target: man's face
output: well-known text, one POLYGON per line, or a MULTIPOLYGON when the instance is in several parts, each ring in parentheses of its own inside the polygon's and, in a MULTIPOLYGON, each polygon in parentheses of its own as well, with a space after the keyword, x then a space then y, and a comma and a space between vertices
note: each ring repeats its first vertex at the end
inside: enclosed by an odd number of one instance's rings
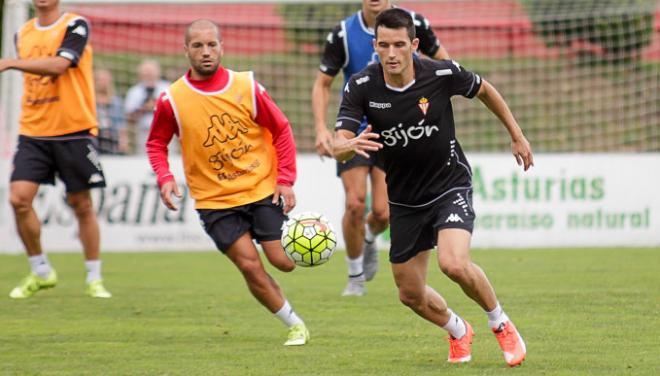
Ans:
POLYGON ((362 9, 366 11, 373 12, 371 13, 377 14, 391 7, 390 2, 389 0, 363 0, 362 3, 362 9))
POLYGON ((416 38, 410 41, 406 28, 391 29, 380 25, 377 31, 377 38, 374 42, 374 48, 379 57, 381 63, 385 72, 392 75, 399 75, 411 66, 413 53, 417 50, 419 40, 416 38))
POLYGON ((95 72, 95 88, 100 92, 106 92, 111 87, 112 81, 112 76, 110 72, 106 70, 99 70, 95 72))
POLYGON ((217 70, 222 58, 223 52, 222 44, 219 38, 215 28, 207 27, 206 28, 194 29, 189 32, 189 41, 185 48, 185 53, 189 60, 192 69, 202 76, 212 76, 217 70))
POLYGON ((45 10, 51 10, 57 8, 59 5, 59 0, 33 0, 33 4, 36 9, 44 11, 45 10))
POLYGON ((139 73, 138 73, 140 81, 147 87, 155 87, 160 78, 160 67, 154 63, 150 62, 142 64, 139 69, 139 73))

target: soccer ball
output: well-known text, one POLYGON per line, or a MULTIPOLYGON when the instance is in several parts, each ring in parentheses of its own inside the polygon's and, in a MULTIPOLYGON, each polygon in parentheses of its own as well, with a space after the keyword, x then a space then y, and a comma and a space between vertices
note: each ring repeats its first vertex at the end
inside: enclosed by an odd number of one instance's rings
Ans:
POLYGON ((289 219, 284 225, 284 229, 281 240, 283 246, 288 257, 298 265, 308 267, 317 266, 327 262, 333 253, 337 242, 334 230, 330 222, 321 214, 310 212, 305 212, 296 215, 289 219))

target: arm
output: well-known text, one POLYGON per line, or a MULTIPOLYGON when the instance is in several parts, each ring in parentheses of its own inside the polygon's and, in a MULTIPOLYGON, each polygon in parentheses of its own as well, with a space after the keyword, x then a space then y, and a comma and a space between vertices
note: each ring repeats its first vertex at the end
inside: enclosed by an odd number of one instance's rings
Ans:
POLYGON ((332 133, 328 130, 326 120, 332 82, 344 65, 346 59, 343 36, 341 25, 336 25, 331 32, 327 35, 321 62, 317 76, 312 89, 312 108, 313 112, 316 137, 315 144, 318 156, 332 156, 332 133))
POLYGON ((168 145, 172 138, 177 132, 177 125, 173 110, 165 93, 163 93, 157 102, 156 109, 146 145, 147 154, 152 168, 156 175, 158 184, 160 188, 161 200, 170 210, 177 210, 177 206, 172 199, 172 194, 178 197, 181 197, 178 187, 172 174, 169 167, 168 156, 168 145))
POLYGON ((414 13, 414 22, 416 29, 416 34, 419 41, 419 49, 423 54, 436 60, 446 60, 450 59, 449 53, 447 51, 435 34, 428 19, 418 13, 414 13))
POLYGON ((365 77, 356 77, 359 75, 354 75, 345 87, 335 127, 335 137, 333 151, 333 156, 340 161, 345 161, 350 159, 356 154, 369 158, 368 152, 372 151, 376 151, 382 148, 382 144, 371 140, 379 138, 379 134, 373 132, 370 124, 360 134, 356 136, 358 130, 365 114, 364 110, 365 92, 370 90, 365 85, 361 87, 356 84, 356 79, 362 79, 365 77))
POLYGON ((72 62, 66 58, 58 56, 43 58, 35 59, 0 59, 0 72, 10 69, 13 69, 32 74, 46 76, 58 76, 62 74, 71 66, 72 62))
MULTIPOLYGON (((54 56, 31 59, 4 59, 0 60, 0 72, 9 69, 15 69, 27 73, 45 76, 58 76, 62 74, 70 67, 76 67, 85 49, 89 36, 89 26, 86 20, 82 18, 76 18, 67 27, 63 40, 54 56)), ((18 38, 16 35, 14 43, 18 44, 18 38)))
POLYGON ((284 212, 288 213, 296 206, 296 200, 292 187, 296 179, 296 148, 290 123, 286 117, 268 94, 264 88, 255 81, 256 110, 257 114, 255 121, 260 125, 268 129, 272 135, 272 141, 276 152, 278 173, 276 187, 272 202, 277 205, 281 195, 284 200, 284 212))
POLYGON ((451 59, 450 55, 449 54, 444 47, 444 45, 440 45, 439 48, 433 57, 433 59, 438 60, 447 60, 451 59))
POLYGON ((316 137, 315 145, 318 155, 332 157, 332 133, 327 129, 326 116, 328 106, 331 87, 334 77, 319 71, 313 86, 312 93, 312 107, 314 118, 316 137))
POLYGON ((484 79, 476 96, 498 117, 507 130, 510 135, 512 152, 518 164, 524 167, 525 171, 534 165, 531 147, 514 117, 508 106, 498 91, 484 79))

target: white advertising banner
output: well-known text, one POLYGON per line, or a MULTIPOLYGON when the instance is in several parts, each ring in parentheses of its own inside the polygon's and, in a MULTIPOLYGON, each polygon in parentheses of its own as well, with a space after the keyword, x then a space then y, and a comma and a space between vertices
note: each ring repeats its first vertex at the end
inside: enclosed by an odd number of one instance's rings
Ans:
MULTIPOLYGON (((660 197, 657 193, 660 182, 660 154, 538 154, 535 160, 536 166, 526 173, 516 165, 512 156, 503 154, 477 154, 468 156, 473 170, 474 202, 477 217, 472 246, 479 248, 502 247, 511 248, 605 246, 660 246, 660 197)), ((186 195, 180 202, 180 212, 168 211, 160 202, 158 189, 146 157, 104 157, 102 161, 108 183, 107 189, 94 191, 94 198, 100 222, 103 251, 153 251, 214 249, 214 244, 203 231, 194 208, 194 202, 186 195)), ((344 204, 344 196, 340 181, 335 175, 335 161, 304 154, 298 157, 298 181, 295 187, 298 203, 294 212, 315 211, 323 213, 334 225, 342 249, 341 220, 344 204)), ((35 201, 34 206, 42 222, 42 245, 48 251, 76 251, 80 249, 76 221, 64 200, 63 186, 42 186, 35 201)), ((20 253, 23 248, 17 236, 8 199, 7 183, 8 177, 4 175, 0 191, 0 253, 20 253)), ((186 193, 180 160, 172 159, 171 167, 182 189, 186 193)), ((387 242, 387 232, 382 239, 387 242)))

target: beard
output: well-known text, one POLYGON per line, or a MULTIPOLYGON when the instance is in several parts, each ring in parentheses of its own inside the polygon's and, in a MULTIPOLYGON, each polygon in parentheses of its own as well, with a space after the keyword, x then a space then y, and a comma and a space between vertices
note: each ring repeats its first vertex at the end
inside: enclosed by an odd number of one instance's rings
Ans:
POLYGON ((206 76, 206 77, 214 75, 217 71, 220 64, 220 62, 218 61, 210 67, 204 67, 201 63, 192 65, 192 69, 198 74, 202 76, 206 76))

